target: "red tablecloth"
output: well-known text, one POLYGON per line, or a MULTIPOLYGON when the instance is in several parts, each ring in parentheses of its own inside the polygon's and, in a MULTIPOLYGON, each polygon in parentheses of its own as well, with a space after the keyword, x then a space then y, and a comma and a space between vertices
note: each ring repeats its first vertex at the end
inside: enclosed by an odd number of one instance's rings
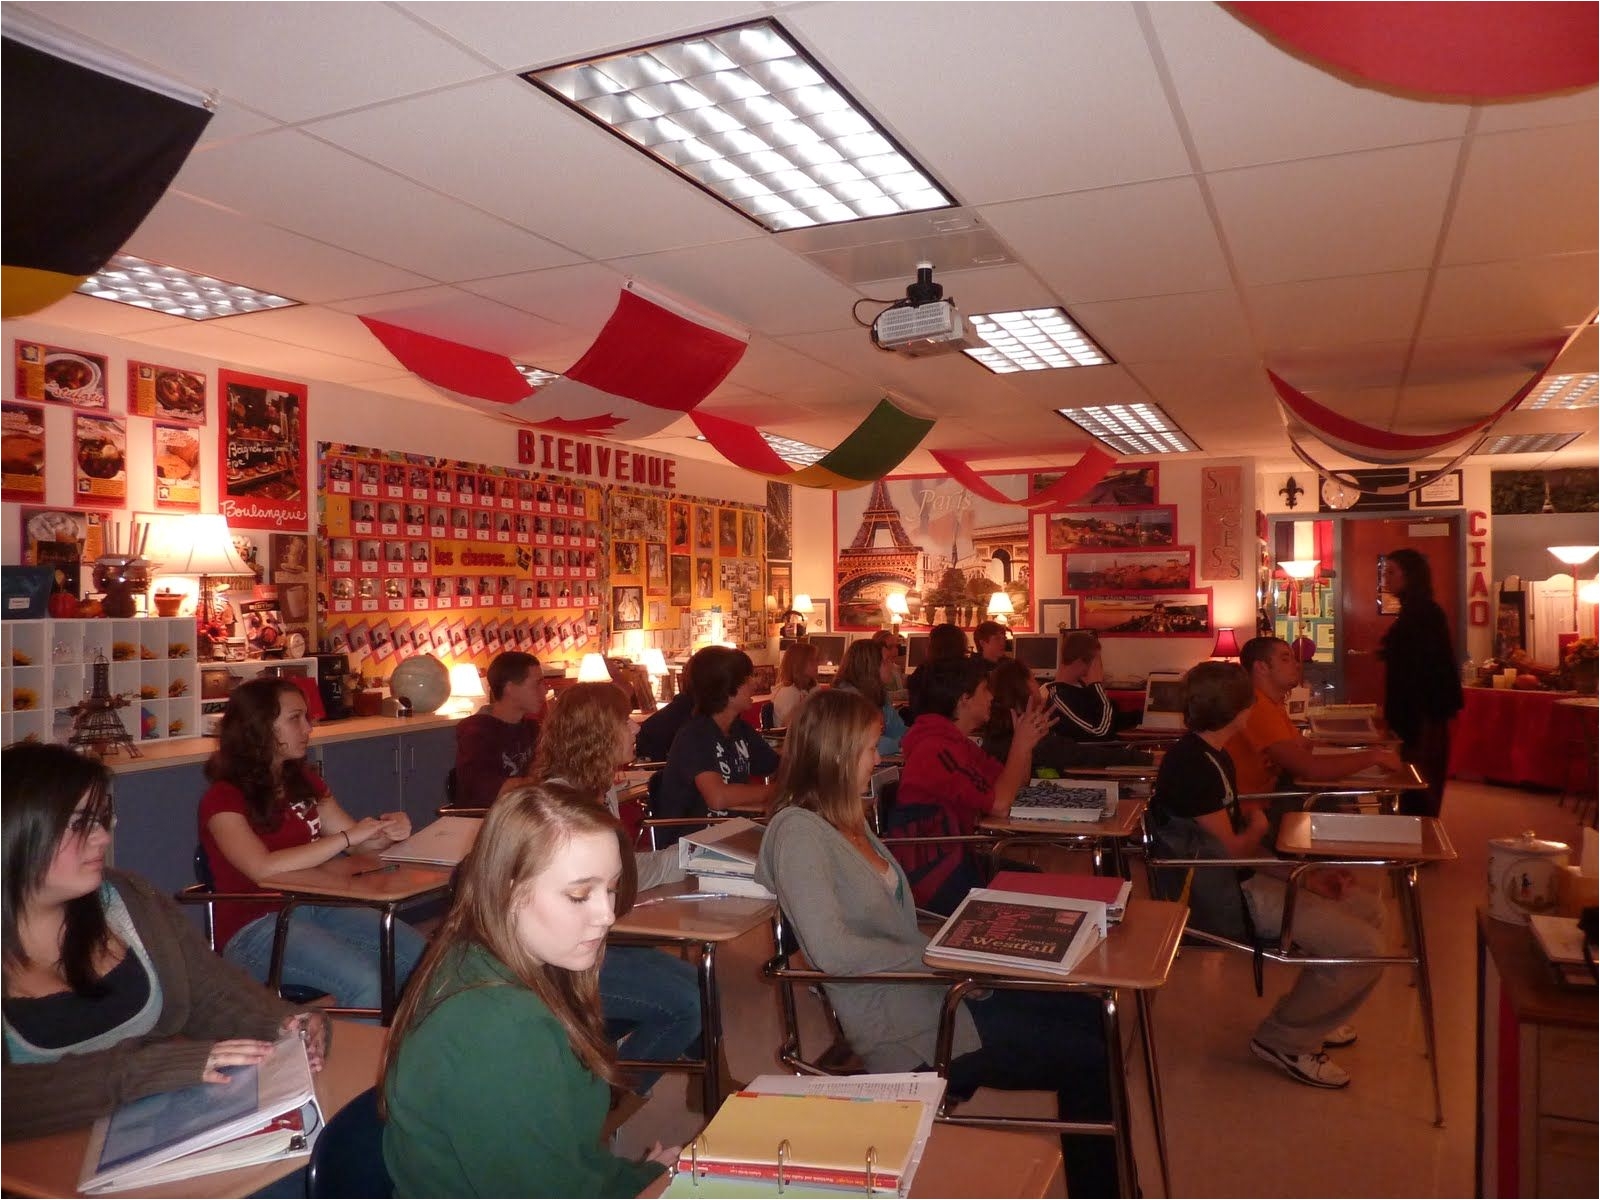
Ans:
POLYGON ((1558 703, 1572 694, 1469 687, 1464 689, 1465 706, 1453 727, 1450 772, 1452 778, 1476 778, 1511 784, 1528 784, 1555 789, 1565 786, 1568 762, 1576 751, 1571 740, 1593 731, 1597 710, 1558 703))

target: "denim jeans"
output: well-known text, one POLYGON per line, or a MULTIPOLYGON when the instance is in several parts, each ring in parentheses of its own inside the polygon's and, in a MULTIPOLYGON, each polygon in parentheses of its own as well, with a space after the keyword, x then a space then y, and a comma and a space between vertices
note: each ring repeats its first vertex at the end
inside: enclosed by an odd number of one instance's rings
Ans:
MULTIPOLYGON (((618 1056, 634 1060, 672 1061, 689 1054, 698 1054, 702 1027, 697 971, 688 962, 668 953, 644 946, 615 946, 607 948, 600 968, 599 983, 602 1011, 606 1021, 632 1026, 618 1056)), ((660 1077, 660 1072, 639 1075, 633 1082, 639 1094, 647 1093, 660 1077)))
MULTIPOLYGON (((341 1007, 379 1007, 381 1000, 379 961, 380 912, 370 908, 301 906, 295 910, 287 932, 282 983, 315 987, 334 996, 341 1007)), ((247 924, 227 942, 224 957, 264 983, 269 969, 277 914, 268 914, 247 924)), ((423 937, 402 921, 394 921, 396 988, 401 989, 426 947, 423 937)))
MULTIPOLYGON (((979 1086, 1016 1090, 1050 1090, 1057 1094, 1059 1120, 1102 1121, 1110 1117, 1108 1058, 1099 999, 1088 995, 1053 992, 997 991, 986 999, 966 1003, 979 1033, 981 1048, 952 1061, 949 1081, 952 1094, 968 1095, 979 1086)), ((1068 1196, 1112 1196, 1118 1193, 1114 1139, 1099 1135, 1062 1135, 1068 1196)))

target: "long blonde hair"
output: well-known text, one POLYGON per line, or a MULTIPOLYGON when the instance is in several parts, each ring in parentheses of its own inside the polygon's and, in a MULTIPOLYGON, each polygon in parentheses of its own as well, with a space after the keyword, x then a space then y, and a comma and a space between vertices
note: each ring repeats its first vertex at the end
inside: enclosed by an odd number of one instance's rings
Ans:
MULTIPOLYGON (((515 915, 520 893, 575 835, 610 831, 624 848, 624 836, 618 823, 592 795, 558 782, 518 787, 502 795, 490 809, 473 849, 460 865, 453 905, 407 985, 384 1052, 378 1076, 380 1109, 385 1105, 385 1082, 407 1039, 454 991, 442 991, 435 982, 443 964, 473 945, 481 948, 508 970, 516 982, 541 999, 564 1028, 574 1054, 587 1069, 609 1083, 617 1083, 615 1048, 605 1033, 598 991, 599 958, 589 969, 574 971, 534 961, 517 936, 515 915)), ((621 853, 624 878, 619 884, 615 913, 620 919, 631 907, 634 889, 628 883, 632 854, 621 853)))
POLYGON ((616 770, 617 736, 629 719, 629 704, 622 690, 610 682, 576 683, 558 693, 540 728, 540 735, 530 773, 538 780, 560 779, 580 789, 605 794, 611 788, 616 770))
POLYGON ((789 728, 776 787, 775 812, 787 807, 799 807, 818 814, 843 833, 864 827, 865 809, 854 771, 867 747, 876 744, 882 725, 881 712, 860 694, 829 688, 807 699, 789 728))

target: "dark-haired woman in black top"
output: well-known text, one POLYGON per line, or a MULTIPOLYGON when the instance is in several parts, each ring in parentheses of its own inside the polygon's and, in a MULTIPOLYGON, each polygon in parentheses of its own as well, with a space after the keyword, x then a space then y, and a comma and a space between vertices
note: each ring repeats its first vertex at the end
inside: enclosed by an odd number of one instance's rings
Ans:
POLYGON ((1400 810, 1411 815, 1439 816, 1448 768, 1450 745, 1449 722, 1464 705, 1454 644, 1444 611, 1434 599, 1430 565, 1415 549, 1403 548, 1385 556, 1382 581, 1384 589, 1399 598, 1400 612, 1381 641, 1381 653, 1386 666, 1384 713, 1387 724, 1402 741, 1401 758, 1415 765, 1428 786, 1426 791, 1402 793, 1400 810))

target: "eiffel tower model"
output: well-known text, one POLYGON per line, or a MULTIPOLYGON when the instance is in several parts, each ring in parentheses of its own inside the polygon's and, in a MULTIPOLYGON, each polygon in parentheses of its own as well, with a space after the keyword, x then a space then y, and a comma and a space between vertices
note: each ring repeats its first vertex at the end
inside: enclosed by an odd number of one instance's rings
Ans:
POLYGON ((92 685, 90 695, 71 708, 74 722, 69 744, 101 759, 122 749, 132 758, 139 758, 143 755, 127 731, 116 711, 130 703, 126 697, 112 694, 109 685, 109 664, 102 653, 97 652, 92 668, 92 685))

